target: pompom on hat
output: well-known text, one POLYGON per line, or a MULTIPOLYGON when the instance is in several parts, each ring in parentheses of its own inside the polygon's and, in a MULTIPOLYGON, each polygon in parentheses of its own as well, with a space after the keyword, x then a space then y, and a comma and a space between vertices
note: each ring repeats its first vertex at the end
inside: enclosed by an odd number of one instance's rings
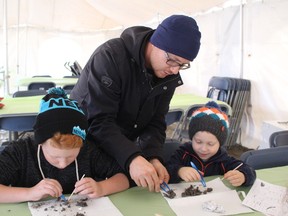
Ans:
POLYGON ((150 39, 150 41, 152 44, 160 49, 191 61, 195 59, 199 51, 200 47, 201 32, 199 30, 198 26, 196 22, 193 18, 183 15, 173 15, 163 20, 163 21, 154 32, 150 39))
POLYGON ((40 111, 36 118, 34 126, 34 134, 36 143, 40 144, 44 142, 48 139, 52 137, 56 132, 60 132, 62 134, 73 134, 78 136, 85 140, 86 136, 86 132, 88 128, 88 123, 85 115, 83 111, 79 107, 77 101, 68 99, 67 95, 63 89, 54 87, 48 90, 46 95, 41 99, 40 105, 40 111))
POLYGON ((228 116, 224 113, 216 102, 212 101, 210 101, 204 106, 200 108, 193 112, 190 122, 189 127, 189 137, 192 141, 193 136, 199 131, 206 131, 211 133, 216 136, 220 144, 220 145, 224 145, 227 139, 228 135, 229 125, 228 116))

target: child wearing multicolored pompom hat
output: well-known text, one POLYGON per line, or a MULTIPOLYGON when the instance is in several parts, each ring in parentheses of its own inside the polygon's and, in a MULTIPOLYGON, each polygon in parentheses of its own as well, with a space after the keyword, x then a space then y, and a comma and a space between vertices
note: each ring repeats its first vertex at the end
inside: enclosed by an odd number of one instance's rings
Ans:
POLYGON ((214 101, 210 101, 212 102, 209 102, 204 106, 198 109, 192 114, 189 126, 189 135, 190 141, 198 131, 205 131, 209 132, 214 135, 215 135, 221 145, 224 145, 226 141, 228 136, 229 124, 228 116, 223 112, 221 110, 219 106, 214 101))
POLYGON ((78 106, 77 102, 68 98, 65 92, 62 88, 51 88, 48 92, 42 99, 40 103, 40 111, 36 118, 34 129, 34 136, 30 136, 16 141, 12 141, 0 154, 0 203, 35 201, 48 197, 63 198, 63 194, 69 194, 73 192, 84 195, 88 198, 96 198, 122 191, 129 188, 130 183, 125 173, 115 160, 99 149, 94 143, 90 143, 86 136, 88 124, 85 114, 78 106))
POLYGON ((201 179, 200 173, 203 176, 221 175, 234 186, 249 186, 253 184, 256 178, 255 170, 247 164, 242 164, 238 169, 237 167, 243 162, 233 157, 229 156, 227 152, 223 146, 225 143, 229 133, 229 120, 227 115, 222 111, 217 103, 213 101, 209 101, 205 106, 201 107, 194 111, 191 117, 189 127, 189 137, 191 141, 182 144, 171 157, 166 166, 170 176, 170 183, 175 183, 183 180, 187 182, 198 181, 201 179), (191 166, 191 161, 195 164, 199 172, 191 166))

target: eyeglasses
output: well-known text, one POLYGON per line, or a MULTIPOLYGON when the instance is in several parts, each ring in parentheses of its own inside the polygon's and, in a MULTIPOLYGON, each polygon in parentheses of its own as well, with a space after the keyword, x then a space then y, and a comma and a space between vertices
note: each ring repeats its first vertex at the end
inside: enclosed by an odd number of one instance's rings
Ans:
POLYGON ((165 52, 166 56, 166 64, 172 67, 179 67, 179 70, 184 70, 190 68, 190 63, 182 63, 182 64, 178 62, 177 61, 170 58, 168 52, 165 52))

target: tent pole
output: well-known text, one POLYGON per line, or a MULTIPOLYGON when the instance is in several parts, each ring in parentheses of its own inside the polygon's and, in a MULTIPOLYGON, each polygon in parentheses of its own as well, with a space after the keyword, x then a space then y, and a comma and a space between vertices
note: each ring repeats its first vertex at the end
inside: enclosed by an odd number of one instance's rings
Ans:
POLYGON ((4 91, 4 95, 7 95, 9 92, 9 82, 8 65, 8 35, 7 18, 7 0, 4 0, 3 3, 3 34, 4 50, 4 64, 3 79, 4 91))
POLYGON ((20 0, 18 0, 18 12, 17 10, 18 14, 18 18, 17 23, 18 21, 17 30, 17 74, 18 76, 20 72, 19 69, 19 45, 20 47, 19 40, 20 35, 19 37, 20 34, 19 31, 20 26, 19 28, 20 24, 20 0))
POLYGON ((240 78, 243 78, 243 57, 244 53, 243 48, 243 1, 241 0, 240 7, 240 78))

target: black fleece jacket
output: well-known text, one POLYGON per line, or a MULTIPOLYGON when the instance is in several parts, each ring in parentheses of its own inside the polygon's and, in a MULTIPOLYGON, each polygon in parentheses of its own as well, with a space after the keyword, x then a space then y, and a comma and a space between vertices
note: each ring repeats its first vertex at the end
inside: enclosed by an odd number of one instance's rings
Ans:
POLYGON ((144 53, 147 43, 153 32, 152 29, 145 27, 132 27, 125 30, 119 38, 112 39, 99 46, 92 55, 83 70, 77 83, 71 93, 70 97, 77 100, 81 108, 86 112, 89 123, 89 129, 88 134, 107 153, 115 158, 123 169, 128 170, 131 160, 137 156, 141 155, 148 159, 157 158, 161 159, 161 149, 165 139, 165 133, 166 127, 165 120, 165 116, 169 109, 169 104, 172 97, 177 86, 182 85, 182 81, 180 75, 172 75, 162 79, 157 79, 154 75, 153 71, 145 67, 144 53))

